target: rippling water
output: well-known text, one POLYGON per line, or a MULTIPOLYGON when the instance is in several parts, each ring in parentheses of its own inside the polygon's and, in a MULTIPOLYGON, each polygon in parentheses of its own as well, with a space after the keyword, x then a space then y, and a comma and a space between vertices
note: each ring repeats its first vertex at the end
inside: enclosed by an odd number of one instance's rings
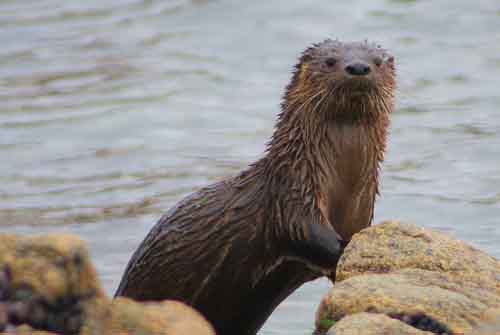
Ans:
MULTIPOLYGON (((0 0, 0 231, 23 233, 64 231, 78 234, 87 241, 108 293, 113 293, 129 256, 162 213, 185 194, 222 177, 232 175, 262 154, 265 143, 271 134, 281 94, 300 51, 313 42, 329 37, 347 40, 373 39, 396 54, 399 78, 398 105, 393 121, 387 160, 383 167, 382 194, 376 206, 376 220, 395 218, 446 231, 494 255, 500 257, 500 3, 496 0, 453 0, 431 1, 403 0, 347 1, 310 1, 111 0, 69 1, 57 0, 0 0)), ((329 284, 323 279, 304 286, 277 309, 261 333, 307 335, 312 328, 315 308, 329 284)))

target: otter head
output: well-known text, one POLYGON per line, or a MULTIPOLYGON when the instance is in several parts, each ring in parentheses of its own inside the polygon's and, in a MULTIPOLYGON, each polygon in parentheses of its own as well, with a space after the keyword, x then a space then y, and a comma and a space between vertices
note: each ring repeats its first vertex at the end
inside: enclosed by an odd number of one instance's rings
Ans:
POLYGON ((361 120, 365 118, 375 117, 381 113, 387 113, 392 110, 395 85, 395 69, 394 58, 384 49, 377 45, 366 42, 358 43, 345 43, 335 40, 326 40, 305 50, 299 60, 291 82, 288 86, 284 99, 283 107, 298 114, 321 114, 322 119, 329 118, 352 120, 361 120))

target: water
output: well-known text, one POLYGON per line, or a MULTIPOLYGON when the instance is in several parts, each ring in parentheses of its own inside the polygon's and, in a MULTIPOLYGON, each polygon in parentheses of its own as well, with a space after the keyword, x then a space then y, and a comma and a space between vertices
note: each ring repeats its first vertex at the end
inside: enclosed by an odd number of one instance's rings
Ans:
MULTIPOLYGON (((500 4, 497 0, 469 1, 465 0, 419 1, 403 0, 347 1, 310 1, 92 0, 83 2, 56 0, 0 0, 0 231, 17 233, 72 232, 86 240, 108 293, 113 293, 129 256, 159 216, 185 194, 198 187, 233 174, 261 155, 272 129, 282 93, 299 52, 309 44, 330 37, 351 40, 376 40, 395 54, 398 68, 398 110, 394 113, 387 159, 383 167, 382 194, 376 206, 376 220, 395 218, 446 231, 500 258, 500 42, 500 4)), ((315 308, 330 285, 325 279, 305 285, 278 308, 261 332, 265 335, 290 334, 303 335, 311 332, 315 308)))

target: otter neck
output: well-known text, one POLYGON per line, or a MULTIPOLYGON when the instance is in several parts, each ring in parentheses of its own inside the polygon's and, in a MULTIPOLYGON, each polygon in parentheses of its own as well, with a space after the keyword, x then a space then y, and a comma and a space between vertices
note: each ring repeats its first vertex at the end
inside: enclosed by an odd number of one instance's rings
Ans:
MULTIPOLYGON (((355 212, 369 206, 366 210, 371 211, 369 221, 371 221, 373 200, 378 190, 378 178, 379 166, 384 154, 389 115, 385 105, 372 105, 368 107, 381 109, 368 111, 364 105, 359 112, 367 113, 365 118, 362 114, 355 118, 338 117, 344 111, 332 110, 321 111, 317 110, 298 110, 293 106, 284 105, 284 110, 279 116, 275 132, 268 146, 268 153, 266 157, 266 177, 275 198, 295 196, 300 198, 305 207, 300 209, 319 214, 320 223, 331 225, 340 233, 342 222, 330 222, 333 213, 337 221, 357 220, 355 212), (348 204, 342 203, 342 198, 357 200, 359 203, 348 204), (368 191, 368 196, 361 199, 360 192, 368 191), (350 208, 352 213, 346 213, 350 208)), ((353 112, 354 106, 349 106, 349 112, 353 112)))

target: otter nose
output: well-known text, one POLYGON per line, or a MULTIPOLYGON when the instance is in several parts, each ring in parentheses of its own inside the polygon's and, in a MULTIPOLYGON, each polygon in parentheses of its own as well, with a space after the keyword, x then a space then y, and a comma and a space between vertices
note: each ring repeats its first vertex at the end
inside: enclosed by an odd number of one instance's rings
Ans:
POLYGON ((346 72, 352 75, 360 76, 369 74, 371 69, 370 69, 369 65, 362 63, 356 63, 348 65, 346 68, 345 67, 346 72))

